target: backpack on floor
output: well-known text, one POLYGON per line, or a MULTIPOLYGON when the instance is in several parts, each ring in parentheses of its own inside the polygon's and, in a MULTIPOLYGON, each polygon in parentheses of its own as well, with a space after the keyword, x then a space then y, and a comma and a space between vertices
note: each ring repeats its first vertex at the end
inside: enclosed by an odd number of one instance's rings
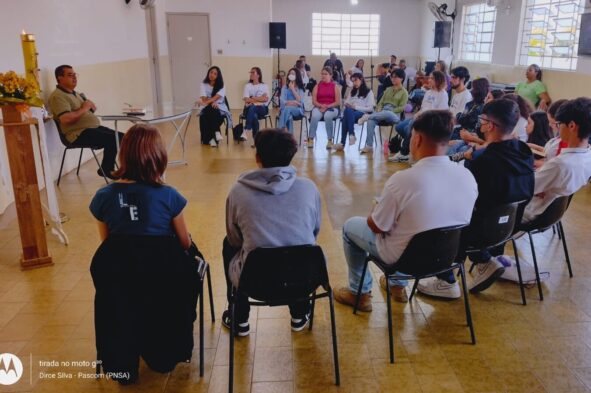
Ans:
POLYGON ((389 141, 389 143, 388 147, 391 154, 394 154, 399 152, 401 148, 402 142, 403 140, 401 136, 397 134, 389 141))
POLYGON ((242 123, 240 123, 235 126, 232 128, 233 136, 234 141, 239 141, 241 136, 243 133, 243 127, 242 123))

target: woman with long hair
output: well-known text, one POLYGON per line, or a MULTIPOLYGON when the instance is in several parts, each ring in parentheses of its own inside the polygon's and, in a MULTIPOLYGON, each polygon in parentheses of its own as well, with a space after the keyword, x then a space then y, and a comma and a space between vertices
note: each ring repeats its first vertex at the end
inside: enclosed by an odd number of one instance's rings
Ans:
POLYGON ((289 133, 293 135, 293 119, 301 119, 304 115, 303 101, 305 94, 305 87, 300 72, 295 68, 291 68, 288 72, 287 79, 287 83, 282 87, 280 99, 280 113, 277 127, 280 129, 286 129, 289 133))
POLYGON ((241 137, 242 140, 246 140, 248 134, 252 133, 253 141, 252 147, 254 147, 254 138, 259 129, 259 120, 268 114, 269 94, 269 89, 267 85, 263 83, 261 69, 258 67, 252 67, 250 71, 250 82, 245 85, 243 93, 243 98, 245 105, 243 112, 246 118, 244 133, 241 137))
POLYGON ((448 74, 447 69, 447 64, 442 60, 438 60, 435 64, 434 71, 439 71, 443 73, 446 81, 446 91, 451 91, 451 76, 448 74))
POLYGON ((333 81, 332 77, 333 69, 327 65, 321 72, 321 80, 314 88, 312 94, 314 107, 311 114, 310 129, 307 147, 313 149, 318 123, 324 119, 328 140, 326 148, 330 150, 333 146, 333 120, 338 118, 341 101, 341 90, 339 85, 333 81))
POLYGON ((220 128, 225 118, 231 117, 230 113, 225 101, 225 90, 223 78, 220 68, 216 66, 211 66, 201 85, 201 92, 198 104, 201 108, 199 119, 201 135, 201 144, 208 144, 212 147, 217 147, 222 138, 220 128))
POLYGON ((119 155, 119 169, 112 174, 119 179, 98 190, 90 205, 90 210, 98 223, 99 235, 102 241, 111 235, 175 236, 185 251, 191 246, 191 240, 182 213, 188 201, 174 188, 165 184, 163 177, 168 161, 167 153, 159 131, 151 125, 138 124, 131 127, 122 139, 119 155))
POLYGON ((518 104, 520 115, 518 122, 514 129, 513 133, 515 137, 524 142, 526 142, 528 138, 528 135, 526 131, 527 122, 530 115, 533 110, 531 105, 526 99, 519 95, 515 94, 507 94, 502 98, 506 98, 516 102, 518 104))
POLYGON ((546 86, 542 81, 542 69, 536 64, 531 64, 526 70, 525 77, 526 75, 526 82, 522 82, 518 83, 515 89, 515 94, 516 94, 524 98, 530 103, 533 108, 537 108, 540 110, 546 111, 551 102, 550 96, 548 95, 546 86))
MULTIPOLYGON (((421 108, 415 115, 415 117, 427 110, 434 110, 449 109, 449 97, 446 90, 446 81, 445 74, 440 71, 433 71, 429 77, 428 82, 429 89, 425 94, 422 101, 421 108)), ((394 162, 406 162, 409 160, 410 148, 410 143, 412 127, 412 119, 408 119, 396 124, 395 129, 403 139, 400 151, 388 160, 394 162)))
POLYGON ((341 139, 340 143, 335 145, 335 149, 339 151, 343 150, 348 134, 350 144, 355 144, 354 124, 364 115, 373 112, 375 102, 373 93, 367 86, 364 78, 361 73, 354 73, 351 77, 351 81, 353 86, 349 97, 345 102, 345 108, 343 114, 341 139))

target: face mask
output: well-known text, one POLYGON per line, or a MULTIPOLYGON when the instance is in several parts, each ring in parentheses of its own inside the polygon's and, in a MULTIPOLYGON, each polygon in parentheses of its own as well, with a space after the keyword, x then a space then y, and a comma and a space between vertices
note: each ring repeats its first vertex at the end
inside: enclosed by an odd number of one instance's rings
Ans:
POLYGON ((288 74, 288 80, 293 81, 294 81, 296 80, 296 76, 294 74, 290 74, 289 76, 288 74))

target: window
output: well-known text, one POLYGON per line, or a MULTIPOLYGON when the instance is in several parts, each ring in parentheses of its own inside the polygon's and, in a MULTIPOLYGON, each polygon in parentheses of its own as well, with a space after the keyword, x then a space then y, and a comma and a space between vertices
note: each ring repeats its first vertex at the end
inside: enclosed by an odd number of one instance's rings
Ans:
POLYGON ((583 10, 582 0, 526 0, 525 12, 519 57, 519 64, 525 66, 534 63, 543 68, 550 68, 566 70, 575 70, 577 65, 577 51, 579 36, 580 16, 583 10))
POLYGON ((487 6, 484 2, 475 4, 467 5, 463 7, 463 19, 461 35, 460 58, 467 61, 486 62, 491 62, 495 29, 496 13, 496 7, 487 6))
POLYGON ((345 14, 323 13, 312 13, 312 55, 328 55, 333 52, 340 56, 359 56, 378 55, 379 51, 380 14, 345 14))

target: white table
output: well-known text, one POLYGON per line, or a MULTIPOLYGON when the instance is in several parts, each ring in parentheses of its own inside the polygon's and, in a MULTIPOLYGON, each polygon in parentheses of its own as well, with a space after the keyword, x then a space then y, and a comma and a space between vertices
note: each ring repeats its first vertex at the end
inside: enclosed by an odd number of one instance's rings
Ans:
MULTIPOLYGON (((181 159, 169 161, 170 165, 179 164, 187 164, 185 157, 185 146, 186 136, 191 116, 195 108, 191 107, 176 106, 171 104, 164 104, 156 108, 148 107, 145 112, 145 115, 140 116, 123 114, 119 115, 98 115, 104 121, 113 121, 115 130, 118 130, 118 121, 127 121, 133 123, 145 123, 154 125, 164 123, 171 123, 175 129, 175 133, 167 148, 167 152, 170 153, 178 137, 181 144, 182 154, 181 159)), ((119 140, 115 134, 117 149, 119 151, 119 140)))

